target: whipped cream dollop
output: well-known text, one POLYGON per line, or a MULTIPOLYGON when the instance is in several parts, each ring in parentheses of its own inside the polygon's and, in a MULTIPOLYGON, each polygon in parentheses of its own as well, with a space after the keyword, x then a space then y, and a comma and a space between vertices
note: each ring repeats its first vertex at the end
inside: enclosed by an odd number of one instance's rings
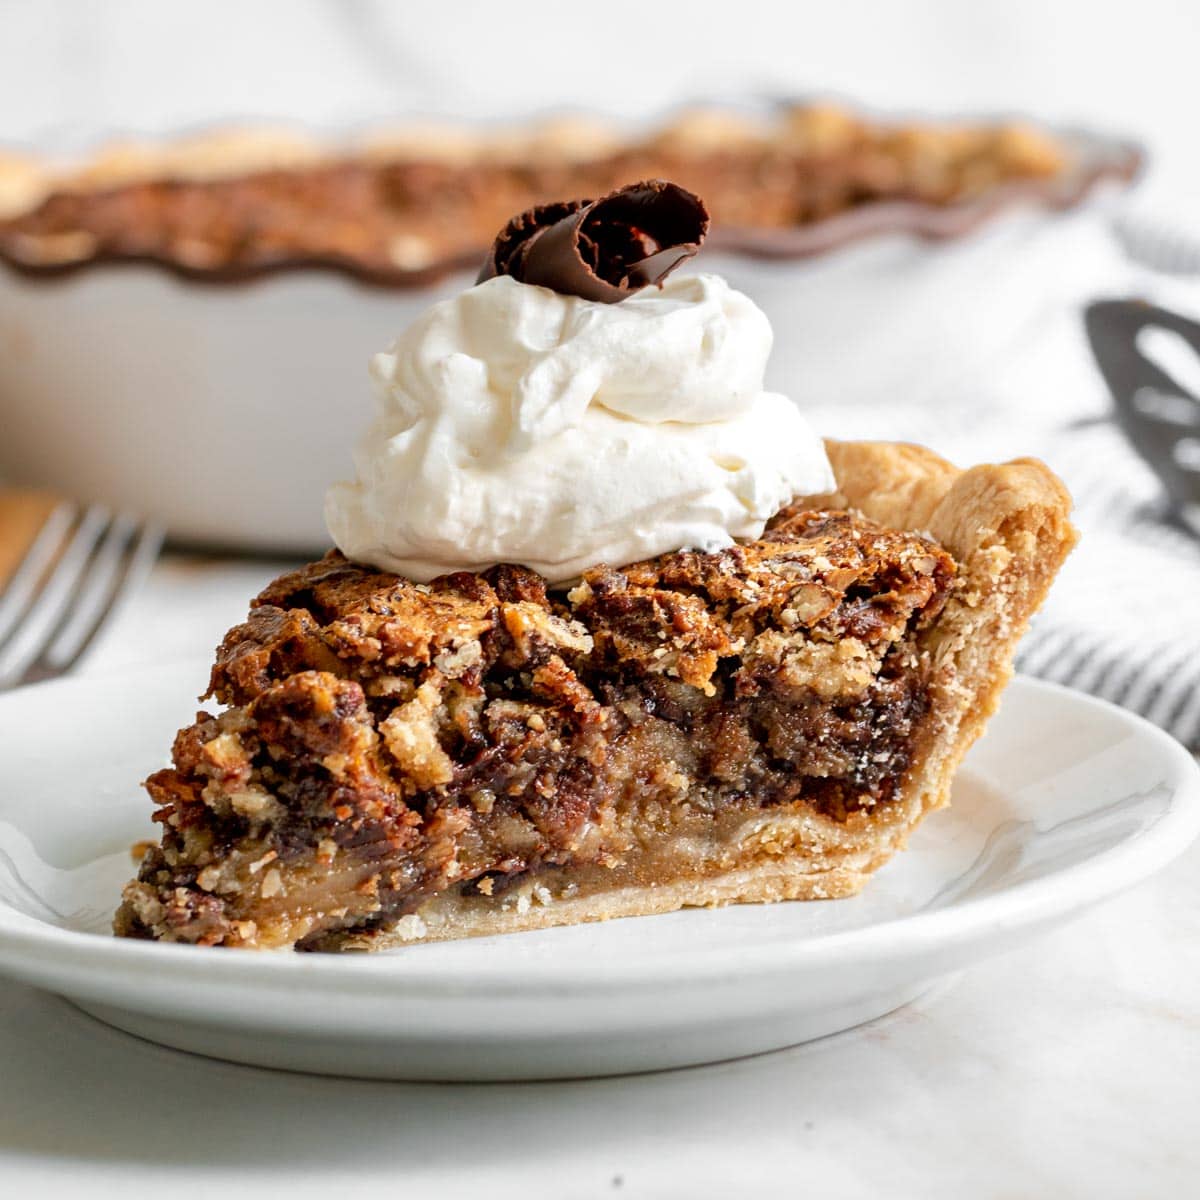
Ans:
POLYGON ((682 548, 711 551, 760 536, 767 520, 795 495, 831 491, 835 484, 822 442, 790 399, 763 389, 773 332, 762 310, 715 275, 676 277, 616 304, 604 304, 497 276, 431 308, 370 364, 380 410, 355 454, 357 481, 333 485, 326 496, 326 520, 333 539, 347 557, 421 581, 455 570, 478 571, 500 562, 523 563, 557 585, 602 562, 617 566, 682 548))

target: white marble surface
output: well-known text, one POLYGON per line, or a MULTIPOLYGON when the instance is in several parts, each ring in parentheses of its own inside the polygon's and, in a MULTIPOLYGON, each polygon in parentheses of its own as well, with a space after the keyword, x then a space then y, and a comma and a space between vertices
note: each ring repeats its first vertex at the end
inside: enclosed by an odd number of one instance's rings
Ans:
MULTIPOLYGON (((132 1196, 163 1191, 190 1196, 369 1194, 520 1196, 726 1197, 813 1194, 843 1197, 1153 1197, 1195 1194, 1200 1182, 1200 845, 1160 877, 1059 932, 945 983, 908 1008, 858 1030, 777 1054, 695 1070, 606 1081, 476 1087, 371 1083, 289 1076, 192 1058, 107 1030, 58 999, 0 982, 0 1195, 132 1196)), ((83 669, 89 673, 207 653, 225 627, 243 616, 246 597, 281 564, 173 559, 161 566, 108 632, 83 669)))

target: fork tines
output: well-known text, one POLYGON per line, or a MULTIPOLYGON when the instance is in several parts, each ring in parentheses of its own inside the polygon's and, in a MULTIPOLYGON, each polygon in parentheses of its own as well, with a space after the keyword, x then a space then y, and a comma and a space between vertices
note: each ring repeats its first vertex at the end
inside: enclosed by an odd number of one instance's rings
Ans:
POLYGON ((77 663, 123 598, 142 579, 157 556, 164 535, 158 526, 143 524, 127 514, 113 515, 97 504, 82 510, 66 501, 53 509, 0 595, 0 690, 64 674, 77 663))

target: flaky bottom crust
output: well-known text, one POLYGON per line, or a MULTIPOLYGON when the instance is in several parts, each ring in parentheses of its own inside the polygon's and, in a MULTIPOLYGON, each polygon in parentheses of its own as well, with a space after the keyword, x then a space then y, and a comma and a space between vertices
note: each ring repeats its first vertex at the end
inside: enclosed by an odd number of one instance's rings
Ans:
MULTIPOLYGON (((917 642, 932 660, 931 703, 921 744, 894 799, 836 821, 797 801, 757 815, 729 831, 701 869, 652 877, 633 860, 622 871, 603 873, 593 867, 557 869, 545 878, 532 877, 498 897, 448 893, 435 896, 388 931, 377 931, 361 944, 374 950, 426 940, 490 935, 620 917, 663 913, 686 907, 844 897, 856 893, 872 873, 906 843, 909 833, 928 813, 947 804, 954 772, 996 708, 1011 673, 1016 645, 1078 537, 1069 520, 1070 496, 1047 466, 1031 458, 961 470, 923 447, 894 443, 830 442, 827 446, 839 488, 835 495, 805 498, 804 506, 855 509, 885 526, 927 534, 954 555, 960 571, 947 606, 917 642)), ((357 945, 353 934, 342 947, 357 945)))

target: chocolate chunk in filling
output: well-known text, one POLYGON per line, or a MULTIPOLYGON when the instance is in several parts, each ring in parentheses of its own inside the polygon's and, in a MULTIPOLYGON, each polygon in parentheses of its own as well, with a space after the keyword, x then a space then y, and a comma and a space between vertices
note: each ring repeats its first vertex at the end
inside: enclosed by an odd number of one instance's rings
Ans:
POLYGON ((450 575, 423 586, 331 555, 271 583, 220 646, 209 690, 225 711, 202 714, 176 738, 172 765, 147 781, 164 835, 126 891, 115 929, 126 936, 211 944, 329 949, 368 944, 376 933, 403 928, 429 900, 461 897, 464 904, 528 902, 544 879, 561 886, 648 886, 717 871, 728 846, 762 815, 788 804, 837 824, 889 804, 927 740, 932 663, 921 636, 945 604, 956 568, 944 550, 921 536, 881 527, 849 511, 784 511, 760 540, 711 554, 679 552, 617 570, 598 566, 568 593, 549 592, 540 576, 517 566, 450 575))

